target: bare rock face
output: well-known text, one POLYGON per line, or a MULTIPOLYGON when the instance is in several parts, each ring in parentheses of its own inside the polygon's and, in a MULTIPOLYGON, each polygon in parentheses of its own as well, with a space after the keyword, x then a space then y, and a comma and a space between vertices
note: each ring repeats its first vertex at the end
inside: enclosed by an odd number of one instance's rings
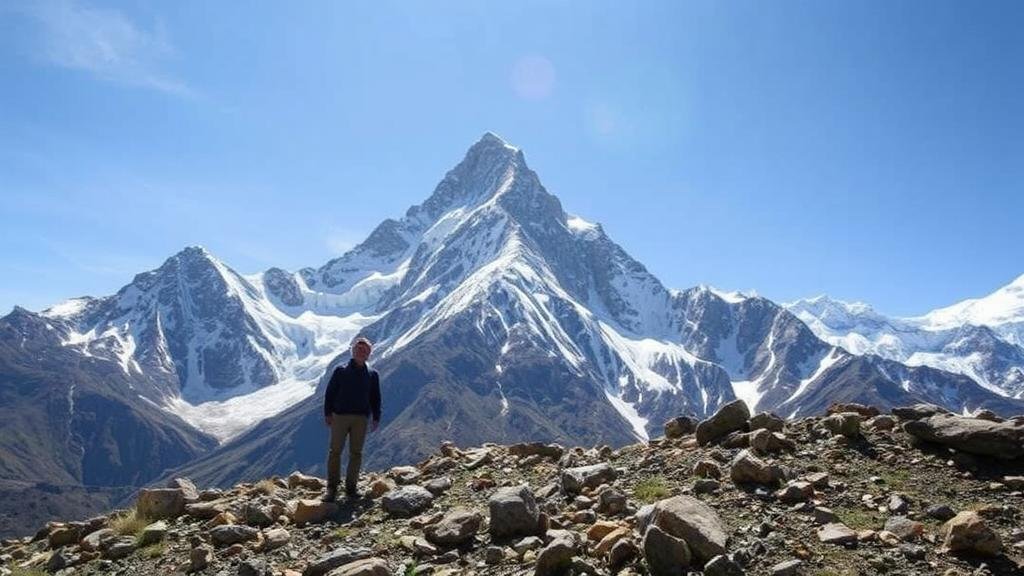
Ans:
POLYGON ((922 440, 947 446, 972 454, 1010 460, 1024 456, 1024 425, 1012 421, 1000 422, 942 413, 906 422, 902 427, 906 432, 922 440))
POLYGON ((726 436, 732 432, 744 430, 750 417, 749 409, 744 401, 737 400, 723 406, 714 415, 698 424, 695 431, 696 439, 699 445, 704 445, 726 436))
POLYGON ((943 544, 944 548, 952 552, 964 552, 990 556, 999 554, 1003 547, 999 537, 983 520, 975 511, 964 511, 947 521, 943 527, 944 539, 943 544))

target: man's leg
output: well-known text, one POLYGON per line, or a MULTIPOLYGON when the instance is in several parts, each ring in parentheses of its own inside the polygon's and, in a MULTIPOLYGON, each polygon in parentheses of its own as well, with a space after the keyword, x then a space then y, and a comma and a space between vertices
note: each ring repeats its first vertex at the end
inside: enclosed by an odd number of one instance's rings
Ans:
POLYGON ((346 492, 351 495, 355 493, 357 488, 357 483, 360 471, 362 458, 362 452, 366 434, 368 418, 365 416, 349 416, 350 428, 350 435, 349 446, 350 452, 346 476, 346 492))
POLYGON ((348 427, 342 415, 334 414, 332 418, 328 460, 327 465, 327 486, 329 494, 334 494, 340 481, 340 473, 341 455, 348 431, 348 427))

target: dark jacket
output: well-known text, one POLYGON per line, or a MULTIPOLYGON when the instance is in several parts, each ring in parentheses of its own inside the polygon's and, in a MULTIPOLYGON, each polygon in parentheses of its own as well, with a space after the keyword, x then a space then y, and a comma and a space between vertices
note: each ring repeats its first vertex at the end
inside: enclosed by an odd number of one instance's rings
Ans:
POLYGON ((381 397, 378 372, 368 368, 365 364, 361 367, 357 366, 354 360, 350 360, 347 365, 335 368, 327 386, 324 401, 324 413, 326 417, 332 413, 341 414, 356 414, 363 415, 372 414, 372 419, 379 422, 381 415, 381 397))

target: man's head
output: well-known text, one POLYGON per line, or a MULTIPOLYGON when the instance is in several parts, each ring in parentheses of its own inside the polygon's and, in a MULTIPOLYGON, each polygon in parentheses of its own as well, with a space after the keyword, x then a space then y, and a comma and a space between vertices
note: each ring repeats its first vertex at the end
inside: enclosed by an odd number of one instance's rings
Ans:
POLYGON ((352 344, 352 357, 358 364, 362 364, 366 362, 370 355, 372 350, 372 344, 366 337, 357 337, 352 344))

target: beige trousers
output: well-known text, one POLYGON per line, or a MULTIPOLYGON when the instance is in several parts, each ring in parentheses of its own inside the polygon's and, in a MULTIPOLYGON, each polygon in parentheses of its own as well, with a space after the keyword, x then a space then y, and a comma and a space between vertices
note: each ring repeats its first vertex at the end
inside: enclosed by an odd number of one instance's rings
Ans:
POLYGON ((330 444, 327 465, 328 488, 336 488, 340 480, 340 462, 346 439, 349 439, 349 457, 346 472, 346 491, 355 491, 361 466, 363 448, 367 429, 368 417, 364 415, 340 414, 332 414, 330 444))

